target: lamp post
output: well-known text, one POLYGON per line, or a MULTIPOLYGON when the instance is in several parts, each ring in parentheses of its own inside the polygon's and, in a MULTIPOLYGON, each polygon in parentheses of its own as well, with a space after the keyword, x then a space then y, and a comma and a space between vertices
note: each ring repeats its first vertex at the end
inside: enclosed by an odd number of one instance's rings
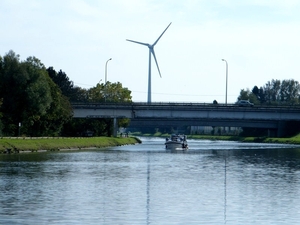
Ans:
POLYGON ((225 103, 227 106, 227 93, 228 79, 228 64, 226 60, 224 59, 221 60, 226 62, 226 92, 225 103))
POLYGON ((106 98, 107 92, 106 94, 107 89, 106 91, 107 77, 107 65, 110 60, 112 60, 112 58, 111 58, 107 60, 105 66, 105 85, 104 83, 105 87, 105 97, 104 95, 105 99, 105 103, 106 102, 106 98))
POLYGON ((107 82, 107 63, 111 60, 113 59, 111 58, 107 60, 105 66, 105 85, 107 82))

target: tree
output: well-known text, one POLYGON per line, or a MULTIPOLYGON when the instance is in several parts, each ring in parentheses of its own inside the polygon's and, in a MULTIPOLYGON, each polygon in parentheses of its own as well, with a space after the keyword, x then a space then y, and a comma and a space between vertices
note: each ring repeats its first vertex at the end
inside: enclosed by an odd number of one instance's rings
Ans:
MULTIPOLYGON (((121 83, 120 82, 114 83, 108 82, 105 83, 107 84, 97 84, 97 86, 89 90, 89 101, 94 102, 100 101, 101 103, 104 99, 104 102, 110 103, 111 102, 115 103, 122 102, 132 102, 131 91, 126 88, 123 88, 121 83)), ((113 124, 111 119, 105 119, 106 127, 106 132, 109 137, 112 132, 113 124)), ((118 122, 118 126, 121 127, 127 127, 129 123, 129 119, 119 119, 118 122)))
POLYGON ((12 51, 10 51, 3 57, 1 69, 1 76, 0 80, 1 84, 1 97, 3 97, 3 103, 1 109, 2 109, 4 126, 4 132, 10 135, 16 135, 18 131, 18 124, 22 122, 30 124, 34 123, 34 121, 39 119, 40 115, 46 112, 46 110, 50 105, 51 99, 49 93, 50 90, 43 76, 40 66, 40 62, 36 59, 30 58, 22 64, 19 59, 19 55, 17 55, 12 51))
MULTIPOLYGON (((20 64, 24 69, 24 73, 28 74, 26 82, 24 89, 24 95, 25 93, 24 100, 25 105, 22 105, 23 113, 22 118, 27 118, 30 123, 34 123, 34 122, 39 120, 42 115, 46 114, 47 110, 49 109, 51 104, 53 100, 51 96, 51 90, 47 78, 47 74, 44 66, 40 61, 40 60, 34 57, 28 57, 26 61, 20 64)), ((22 96, 17 96, 20 97, 22 96)))
POLYGON ((256 97, 256 101, 252 102, 256 104, 261 104, 265 102, 265 100, 264 91, 262 87, 259 88, 255 85, 252 90, 252 92, 256 97))
POLYGON ((266 102, 270 104, 274 104, 279 101, 280 97, 279 99, 280 86, 281 84, 280 80, 275 80, 273 78, 271 82, 269 81, 265 84, 264 89, 265 96, 266 100, 266 102))
POLYGON ((265 85, 264 87, 264 91, 265 99, 268 104, 299 104, 299 99, 300 87, 299 82, 292 79, 290 80, 284 80, 282 81, 273 79, 272 81, 268 81, 265 85))
POLYGON ((108 82, 105 83, 107 84, 97 84, 96 87, 91 88, 88 92, 88 96, 89 102, 111 102, 115 103, 122 102, 132 102, 131 91, 126 88, 123 88, 121 83, 120 82, 114 83, 108 82))
MULTIPOLYGON (((131 92, 127 88, 123 88, 121 83, 117 82, 117 83, 106 82, 106 84, 103 83, 99 84, 99 83, 94 87, 91 88, 85 92, 79 89, 85 95, 88 102, 95 103, 104 103, 102 104, 110 103, 127 102, 131 102, 132 97, 131 96, 131 92)), ((111 136, 113 132, 113 120, 109 118, 89 119, 77 119, 73 118, 64 129, 64 135, 70 135, 70 129, 74 130, 75 134, 73 131, 72 135, 83 135, 88 131, 92 132, 95 135, 104 135, 111 136)), ((118 127, 127 127, 129 123, 129 119, 118 119, 118 127)))
MULTIPOLYGON (((3 125, 2 120, 2 114, 0 110, 0 136, 2 136, 3 125)), ((2 104, 3 99, 0 99, 0 109, 2 104)))
POLYGON ((280 96, 280 102, 283 104, 298 104, 299 102, 299 98, 300 86, 298 82, 299 81, 291 80, 283 80, 281 83, 279 94, 280 96))
MULTIPOLYGON (((2 121, 2 117, 3 115, 1 111, 1 107, 3 102, 3 99, 1 95, 1 90, 0 93, 0 136, 2 136, 3 125, 2 121)), ((1 80, 1 73, 3 64, 2 62, 2 58, 0 55, 0 78, 1 80)), ((0 80, 0 89, 0 91, 2 87, 1 84, 2 84, 0 80)))
POLYGON ((68 75, 67 77, 66 73, 61 70, 57 73, 53 68, 54 67, 49 67, 47 70, 49 76, 53 81, 59 87, 62 92, 62 94, 68 97, 72 95, 73 83, 73 82, 69 80, 68 75))
POLYGON ((260 87, 258 95, 258 99, 261 104, 264 104, 266 102, 265 93, 263 87, 260 87))
POLYGON ((66 96, 62 95, 61 91, 57 85, 48 77, 48 81, 50 88, 51 92, 51 96, 53 100, 50 105, 49 109, 48 109, 46 114, 42 115, 40 120, 34 124, 36 125, 31 127, 32 128, 31 133, 35 136, 60 136, 62 133, 64 123, 65 124, 72 119, 72 108, 70 102, 66 96))
POLYGON ((66 73, 61 70, 57 73, 53 68, 54 67, 49 67, 47 70, 49 76, 53 81, 60 89, 63 95, 67 97, 68 98, 70 102, 86 102, 88 99, 88 95, 87 90, 76 86, 75 87, 73 81, 70 81, 69 78, 66 73))
POLYGON ((290 80, 282 80, 284 81, 276 80, 272 79, 272 80, 267 82, 264 86, 259 88, 256 86, 253 87, 252 92, 249 91, 249 89, 242 89, 239 96, 238 95, 238 100, 249 100, 254 103, 257 104, 266 104, 264 103, 271 104, 299 104, 300 98, 300 86, 299 82, 292 79, 290 80))
POLYGON ((240 94, 238 97, 238 101, 241 100, 248 100, 253 103, 257 104, 258 102, 257 97, 252 91, 251 93, 249 89, 244 90, 246 89, 241 89, 240 94))
POLYGON ((257 86, 255 85, 252 90, 252 92, 258 99, 259 94, 259 90, 257 86))
POLYGON ((73 87, 72 95, 70 96, 69 97, 70 102, 87 102, 88 100, 88 92, 87 90, 80 87, 75 87, 77 86, 73 87))
POLYGON ((73 99, 77 99, 76 94, 78 94, 77 91, 76 87, 75 89, 74 86, 73 81, 70 81, 69 78, 66 73, 61 70, 57 73, 53 68, 54 67, 49 67, 47 70, 49 76, 53 81, 60 89, 63 95, 66 96, 71 102, 73 99))
POLYGON ((34 57, 28 57, 25 61, 21 62, 18 55, 16 55, 13 51, 9 51, 1 60, 0 64, 0 96, 3 100, 1 111, 3 115, 3 119, 2 119, 4 126, 3 132, 7 135, 17 135, 18 133, 19 123, 22 123, 22 133, 28 135, 47 135, 50 130, 49 128, 52 127, 51 133, 57 133, 60 127, 57 123, 62 122, 61 117, 68 115, 71 115, 70 105, 65 101, 63 99, 60 91, 49 77, 44 65, 42 64, 40 60, 34 57))

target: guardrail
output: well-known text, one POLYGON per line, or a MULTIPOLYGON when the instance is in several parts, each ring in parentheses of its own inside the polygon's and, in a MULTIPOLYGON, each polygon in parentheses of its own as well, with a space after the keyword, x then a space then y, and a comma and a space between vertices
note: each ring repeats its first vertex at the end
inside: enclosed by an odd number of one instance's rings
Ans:
POLYGON ((258 109, 262 110, 264 109, 268 110, 273 109, 279 110, 280 109, 299 110, 300 108, 300 104, 298 105, 272 105, 264 104, 254 105, 253 107, 239 106, 236 104, 221 104, 205 103, 183 102, 154 102, 150 103, 144 102, 114 102, 116 103, 108 102, 73 102, 71 104, 73 108, 111 108, 113 107, 118 108, 141 107, 165 107, 169 106, 184 107, 203 107, 226 108, 238 108, 245 109, 245 108, 249 109, 253 108, 254 109, 258 109))

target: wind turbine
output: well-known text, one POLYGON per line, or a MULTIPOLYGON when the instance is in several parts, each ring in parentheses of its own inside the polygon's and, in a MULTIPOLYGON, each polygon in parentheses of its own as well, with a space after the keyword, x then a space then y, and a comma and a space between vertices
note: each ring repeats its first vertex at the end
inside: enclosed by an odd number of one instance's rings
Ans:
POLYGON ((154 50, 154 47, 162 36, 164 34, 171 24, 171 22, 158 38, 155 42, 151 45, 147 43, 140 42, 127 39, 126 40, 131 42, 147 46, 149 49, 149 60, 148 77, 148 103, 151 103, 151 54, 153 55, 155 62, 160 76, 161 78, 161 73, 158 65, 154 50))

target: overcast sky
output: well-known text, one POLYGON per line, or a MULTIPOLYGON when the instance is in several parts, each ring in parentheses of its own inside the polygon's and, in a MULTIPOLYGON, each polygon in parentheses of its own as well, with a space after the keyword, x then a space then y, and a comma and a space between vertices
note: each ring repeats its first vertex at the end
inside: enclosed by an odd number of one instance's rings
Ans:
POLYGON ((107 65, 107 80, 111 82, 120 82, 132 92, 134 102, 146 102, 148 86, 148 58, 149 51, 147 47, 126 41, 128 39, 153 44, 170 22, 173 22, 154 48, 162 76, 161 79, 152 58, 152 102, 212 102, 216 99, 220 103, 225 103, 226 83, 226 63, 221 59, 226 59, 228 63, 228 103, 235 102, 241 89, 252 89, 255 85, 260 86, 273 79, 293 79, 300 81, 300 0, 187 0, 181 1, 165 0, 27 0, 0 0, 1 35, 0 56, 5 55, 10 49, 20 55, 21 60, 25 60, 28 56, 36 56, 47 68, 53 66, 56 71, 63 70, 74 84, 83 88, 90 88, 105 80, 105 64, 108 59, 112 58, 107 65))

